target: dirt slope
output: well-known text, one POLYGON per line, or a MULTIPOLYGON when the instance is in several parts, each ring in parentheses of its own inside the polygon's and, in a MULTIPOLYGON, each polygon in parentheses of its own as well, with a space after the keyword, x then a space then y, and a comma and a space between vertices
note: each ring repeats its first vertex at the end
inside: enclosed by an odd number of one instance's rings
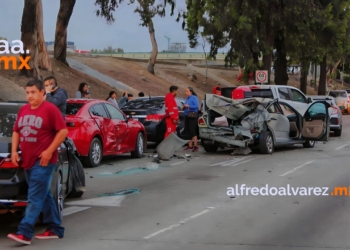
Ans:
MULTIPOLYGON (((122 95, 119 91, 100 81, 94 78, 84 74, 78 71, 68 67, 62 63, 55 60, 56 59, 51 59, 51 61, 53 72, 52 74, 46 71, 41 71, 43 77, 48 77, 46 76, 52 75, 56 77, 59 86, 66 90, 70 98, 75 98, 75 93, 78 89, 78 87, 81 82, 85 82, 88 84, 90 93, 93 98, 100 99, 106 99, 110 91, 113 90, 117 92, 118 98, 122 95)), ((0 76, 6 78, 20 86, 24 88, 26 84, 31 79, 19 75, 18 71, 9 70, 5 70, 1 66, 0 72, 0 76)))

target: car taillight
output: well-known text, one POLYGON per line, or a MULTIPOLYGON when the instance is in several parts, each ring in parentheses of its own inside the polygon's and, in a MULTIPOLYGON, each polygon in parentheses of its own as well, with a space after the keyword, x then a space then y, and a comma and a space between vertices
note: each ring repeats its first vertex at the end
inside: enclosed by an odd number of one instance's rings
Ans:
POLYGON ((199 118, 198 123, 200 125, 206 125, 206 124, 203 118, 201 118, 203 117, 199 118))
POLYGON ((332 114, 338 114, 338 108, 334 107, 333 108, 332 106, 333 110, 332 114))
POLYGON ((260 87, 255 85, 254 86, 250 86, 250 89, 260 89, 260 87))
POLYGON ((163 120, 165 116, 166 115, 160 114, 153 114, 151 115, 147 115, 146 117, 146 121, 155 122, 159 122, 163 120))
POLYGON ((78 121, 70 121, 66 123, 67 127, 78 127, 82 125, 85 121, 81 121, 77 120, 78 121))
MULTIPOLYGON (((18 168, 18 166, 15 166, 12 162, 11 158, 4 158, 0 163, 0 168, 5 169, 18 168)), ((19 166, 21 165, 21 161, 20 160, 18 164, 19 166)))

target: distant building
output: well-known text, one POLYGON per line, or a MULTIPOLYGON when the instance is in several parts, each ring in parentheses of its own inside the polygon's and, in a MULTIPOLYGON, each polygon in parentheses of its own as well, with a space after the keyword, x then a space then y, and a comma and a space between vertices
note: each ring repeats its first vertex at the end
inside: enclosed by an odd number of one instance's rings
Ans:
MULTIPOLYGON (((67 51, 74 52, 76 49, 75 43, 70 41, 67 41, 67 51)), ((54 41, 48 41, 50 42, 46 42, 46 46, 48 51, 54 51, 54 41)))
POLYGON ((187 47, 186 43, 171 43, 170 46, 169 50, 171 51, 169 52, 184 53, 185 53, 187 49, 186 47, 187 47))

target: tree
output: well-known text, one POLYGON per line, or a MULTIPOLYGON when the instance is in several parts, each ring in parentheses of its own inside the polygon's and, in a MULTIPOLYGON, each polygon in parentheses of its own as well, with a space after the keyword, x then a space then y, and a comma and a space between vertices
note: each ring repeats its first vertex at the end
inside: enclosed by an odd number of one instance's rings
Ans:
POLYGON ((208 68, 207 59, 208 59, 207 56, 205 49, 206 43, 206 41, 204 37, 202 36, 203 41, 202 46, 204 54, 206 66, 206 71, 205 78, 207 79, 208 68))
MULTIPOLYGON (((157 5, 155 0, 137 0, 140 6, 134 10, 135 13, 139 13, 141 20, 141 26, 147 27, 149 32, 152 45, 152 51, 151 56, 148 63, 148 71, 154 75, 154 68, 156 60, 158 53, 158 48, 155 36, 155 31, 153 21, 153 17, 157 15, 161 17, 164 17, 166 13, 165 10, 167 4, 171 4, 171 16, 173 15, 175 4, 174 0, 162 0, 157 5)), ((96 12, 96 16, 100 16, 105 18, 109 24, 115 21, 113 13, 118 6, 125 0, 95 0, 95 5, 100 7, 96 12)), ((129 0, 129 4, 133 4, 136 0, 129 0)))
POLYGON ((69 22, 71 16, 73 11, 76 0, 61 0, 60 3, 60 7, 57 18, 56 25, 55 37, 54 48, 54 57, 65 64, 68 65, 67 61, 66 60, 67 38, 67 29, 69 22))
POLYGON ((29 55, 25 54, 21 54, 22 57, 25 58, 30 55, 30 59, 28 64, 31 70, 24 68, 20 71, 22 75, 29 77, 40 78, 40 73, 38 65, 37 44, 37 17, 36 19, 37 11, 37 6, 40 0, 25 0, 23 12, 22 16, 21 29, 21 40, 23 43, 23 48, 25 53, 29 49, 29 55))
POLYGON ((43 14, 42 1, 40 0, 37 6, 36 20, 37 24, 37 39, 38 59, 38 67, 45 70, 52 71, 51 67, 51 63, 47 50, 44 37, 43 28, 43 14))

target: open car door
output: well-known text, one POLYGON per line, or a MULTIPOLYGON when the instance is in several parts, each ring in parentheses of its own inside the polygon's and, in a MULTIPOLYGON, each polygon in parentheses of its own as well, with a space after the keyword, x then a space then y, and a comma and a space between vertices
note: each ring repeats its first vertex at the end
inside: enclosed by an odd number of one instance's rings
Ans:
POLYGON ((318 141, 328 141, 329 137, 330 127, 330 121, 328 109, 329 105, 327 102, 320 101, 318 102, 314 102, 310 104, 303 117, 302 138, 307 140, 318 141))

